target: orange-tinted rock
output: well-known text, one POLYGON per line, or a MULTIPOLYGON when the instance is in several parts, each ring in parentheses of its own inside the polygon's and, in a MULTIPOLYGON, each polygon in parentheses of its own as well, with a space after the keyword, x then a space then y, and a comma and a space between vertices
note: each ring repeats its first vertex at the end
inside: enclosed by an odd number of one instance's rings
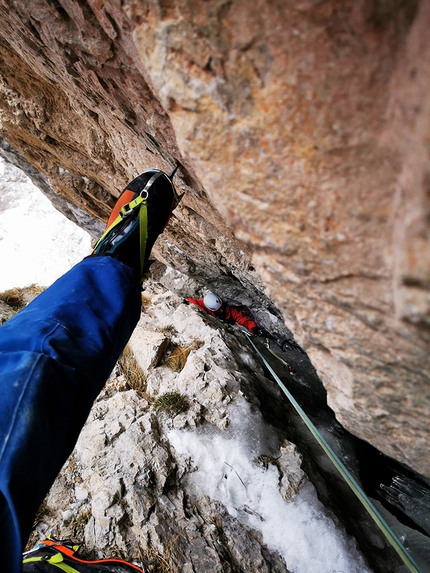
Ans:
POLYGON ((330 404, 345 427, 385 452, 430 476, 428 457, 430 301, 429 212, 430 98, 430 3, 365 0, 360 2, 239 0, 202 2, 197 0, 143 3, 135 0, 126 3, 65 0, 54 9, 46 0, 30 3, 0 1, 0 103, 3 138, 47 176, 57 193, 98 218, 105 218, 121 187, 141 170, 153 166, 170 169, 178 159, 184 167, 179 184, 188 193, 166 236, 168 243, 160 241, 157 256, 181 270, 205 277, 232 272, 246 284, 255 282, 255 273, 249 272, 250 255, 269 295, 283 311, 287 325, 309 354, 328 391, 330 404))

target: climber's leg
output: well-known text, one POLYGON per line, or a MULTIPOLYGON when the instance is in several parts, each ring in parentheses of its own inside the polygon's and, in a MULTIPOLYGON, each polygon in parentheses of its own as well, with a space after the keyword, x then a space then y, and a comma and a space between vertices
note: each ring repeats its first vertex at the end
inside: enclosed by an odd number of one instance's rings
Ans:
POLYGON ((30 532, 36 511, 73 448, 94 400, 102 388, 139 319, 140 311, 140 292, 139 279, 131 268, 108 256, 94 256, 82 261, 0 328, 0 533, 3 544, 3 568, 10 573, 21 571, 21 554, 30 532))
POLYGON ((138 321, 140 313, 140 285, 149 266, 148 260, 153 244, 168 222, 180 199, 173 186, 172 177, 158 170, 150 170, 135 178, 120 196, 109 220, 107 229, 94 248, 93 255, 76 266, 13 318, 0 328, 0 533, 4 542, 3 564, 8 573, 18 573, 21 569, 21 553, 30 531, 35 513, 74 446, 94 400, 105 382, 138 321))

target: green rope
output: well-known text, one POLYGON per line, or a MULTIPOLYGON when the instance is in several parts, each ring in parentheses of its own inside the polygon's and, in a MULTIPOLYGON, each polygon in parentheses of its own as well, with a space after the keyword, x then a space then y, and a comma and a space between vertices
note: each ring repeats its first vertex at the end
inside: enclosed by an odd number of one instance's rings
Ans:
MULTIPOLYGON (((402 560, 412 573, 422 573, 412 558, 390 528, 384 519, 372 504, 362 489, 320 433, 304 411, 280 379, 250 338, 247 338, 256 351, 270 372, 306 425, 344 479, 358 498, 402 560)), ((274 352, 269 349, 275 356, 283 362, 274 352)))
POLYGON ((140 248, 140 261, 141 265, 140 270, 140 276, 144 275, 143 274, 144 263, 146 254, 146 250, 148 235, 148 226, 147 207, 146 200, 143 200, 141 206, 139 215, 140 221, 139 220, 140 248))

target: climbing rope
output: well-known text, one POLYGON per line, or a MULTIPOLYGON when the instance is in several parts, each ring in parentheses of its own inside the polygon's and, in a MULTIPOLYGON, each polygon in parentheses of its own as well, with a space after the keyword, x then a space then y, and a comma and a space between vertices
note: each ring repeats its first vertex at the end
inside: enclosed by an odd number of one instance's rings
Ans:
MULTIPOLYGON (((370 501, 357 482, 320 433, 290 392, 258 349, 252 340, 250 335, 247 336, 250 343, 260 357, 264 364, 280 387, 310 431, 332 462, 343 478, 347 483, 375 522, 386 538, 412 573, 423 573, 418 567, 396 536, 391 530, 387 523, 370 501)), ((274 352, 269 349, 275 356, 283 362, 274 352)))

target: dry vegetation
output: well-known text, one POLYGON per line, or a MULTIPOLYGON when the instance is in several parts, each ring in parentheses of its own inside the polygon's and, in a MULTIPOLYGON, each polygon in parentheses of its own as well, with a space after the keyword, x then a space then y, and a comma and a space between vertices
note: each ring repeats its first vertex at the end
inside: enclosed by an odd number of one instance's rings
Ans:
POLYGON ((142 310, 144 310, 150 306, 151 306, 151 298, 147 296, 142 293, 141 296, 141 306, 142 310))
POLYGON ((137 362, 135 357, 131 348, 127 345, 118 361, 118 366, 126 381, 129 387, 141 394, 145 393, 146 389, 146 378, 145 374, 137 362))
POLYGON ((197 340, 186 346, 175 345, 168 358, 167 361, 168 366, 175 372, 181 372, 185 365, 189 355, 192 350, 196 350, 202 346, 203 342, 197 340))
POLYGON ((167 559, 153 548, 150 548, 145 551, 141 553, 141 557, 140 558, 141 562, 147 564, 148 569, 153 573, 172 573, 172 570, 169 564, 167 559))
POLYGON ((179 534, 166 545, 163 556, 152 547, 147 548, 145 552, 139 547, 139 557, 141 562, 146 564, 151 573, 173 573, 174 570, 169 563, 172 555, 174 545, 182 534, 184 530, 181 530, 179 534))
POLYGON ((70 522, 69 527, 73 530, 75 538, 79 539, 83 538, 84 532, 85 527, 90 519, 92 514, 90 509, 81 512, 74 516, 70 522))
POLYGON ((17 311, 22 309, 28 302, 34 298, 39 294, 44 291, 46 287, 41 287, 35 284, 30 285, 30 286, 22 288, 13 288, 0 293, 0 300, 12 308, 17 311))

